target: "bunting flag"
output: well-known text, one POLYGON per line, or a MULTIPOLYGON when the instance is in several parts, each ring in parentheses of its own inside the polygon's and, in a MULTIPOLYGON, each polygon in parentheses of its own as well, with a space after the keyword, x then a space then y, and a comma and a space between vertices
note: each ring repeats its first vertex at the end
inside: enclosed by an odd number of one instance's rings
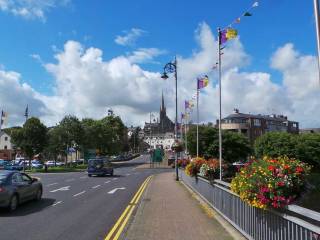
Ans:
POLYGON ((253 3, 252 8, 254 8, 259 6, 259 2, 257 1, 253 3))
POLYGON ((197 98, 197 94, 199 93, 195 92, 192 96, 192 100, 196 100, 197 98))
POLYGON ((186 109, 190 108, 189 101, 185 101, 185 109, 186 109))
POLYGON ((236 29, 228 28, 227 31, 226 36, 227 40, 233 39, 237 37, 238 34, 236 29))
POLYGON ((225 29, 221 31, 220 32, 220 43, 223 44, 227 42, 228 40, 236 38, 238 34, 237 30, 232 28, 229 28, 225 29))
POLYGON ((209 83, 209 79, 207 75, 203 75, 205 76, 199 77, 197 79, 197 88, 198 90, 203 88, 207 87, 209 83))
POLYGON ((181 119, 185 119, 185 114, 183 113, 181 113, 181 119))
MULTIPOLYGON (((241 17, 236 18, 232 23, 228 25, 224 28, 223 29, 221 32, 223 32, 225 29, 232 28, 232 25, 235 24, 239 24, 241 22, 241 18, 243 17, 247 17, 252 16, 252 12, 251 12, 253 9, 258 7, 259 5, 259 1, 254 1, 254 2, 249 9, 248 9, 241 15, 239 16, 241 17)), ((228 33, 224 32, 221 37, 222 37, 221 42, 221 44, 223 44, 229 39, 225 36, 225 37, 223 36, 228 33)))

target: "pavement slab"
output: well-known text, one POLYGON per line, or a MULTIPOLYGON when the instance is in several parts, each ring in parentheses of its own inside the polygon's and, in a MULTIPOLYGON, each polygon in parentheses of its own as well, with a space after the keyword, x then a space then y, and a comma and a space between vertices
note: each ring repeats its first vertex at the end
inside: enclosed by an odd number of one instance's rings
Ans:
POLYGON ((191 193, 183 186, 178 182, 175 181, 174 174, 172 173, 163 173, 155 175, 151 181, 145 192, 138 209, 122 238, 128 240, 158 240, 162 239, 171 240, 181 239, 186 240, 228 240, 233 238, 219 222, 212 216, 206 213, 200 205, 198 201, 193 198, 191 193))

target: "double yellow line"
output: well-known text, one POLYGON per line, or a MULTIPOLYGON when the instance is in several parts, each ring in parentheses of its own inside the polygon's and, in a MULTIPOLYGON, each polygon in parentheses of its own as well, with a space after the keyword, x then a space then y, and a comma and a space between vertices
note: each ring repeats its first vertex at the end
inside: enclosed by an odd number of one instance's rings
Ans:
POLYGON ((105 238, 105 240, 117 240, 120 236, 131 215, 134 210, 136 205, 141 197, 148 183, 152 177, 153 176, 149 176, 142 184, 139 189, 136 193, 133 198, 130 202, 129 204, 121 215, 117 222, 116 223, 105 238))

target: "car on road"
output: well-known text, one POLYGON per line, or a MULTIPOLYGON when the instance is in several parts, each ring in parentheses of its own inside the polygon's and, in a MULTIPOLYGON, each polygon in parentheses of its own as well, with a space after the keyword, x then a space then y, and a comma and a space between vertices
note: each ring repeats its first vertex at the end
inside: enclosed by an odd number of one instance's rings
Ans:
POLYGON ((23 169, 23 165, 20 165, 14 162, 15 161, 10 161, 12 162, 8 163, 4 166, 4 170, 9 170, 22 171, 23 169))
POLYGON ((46 165, 49 167, 51 167, 55 166, 55 165, 54 161, 46 161, 45 164, 46 165))
POLYGON ((42 197, 43 188, 41 182, 37 178, 33 178, 28 175, 24 173, 21 173, 17 171, 12 171, 0 170, 0 207, 9 209, 10 211, 14 211, 18 206, 20 204, 27 201, 31 200, 35 200, 39 201, 42 197))
POLYGON ((92 175, 96 175, 101 176, 109 175, 113 176, 114 170, 110 161, 106 158, 96 158, 94 159, 89 159, 88 162, 88 169, 87 167, 88 176, 91 177, 92 175))

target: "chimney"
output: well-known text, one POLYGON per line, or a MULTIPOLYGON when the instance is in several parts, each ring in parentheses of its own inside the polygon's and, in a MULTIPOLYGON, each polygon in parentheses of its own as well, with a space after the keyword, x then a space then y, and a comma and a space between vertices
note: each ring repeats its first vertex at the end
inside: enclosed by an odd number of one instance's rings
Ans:
POLYGON ((233 112, 234 114, 238 114, 239 113, 239 109, 235 108, 234 108, 233 112))

